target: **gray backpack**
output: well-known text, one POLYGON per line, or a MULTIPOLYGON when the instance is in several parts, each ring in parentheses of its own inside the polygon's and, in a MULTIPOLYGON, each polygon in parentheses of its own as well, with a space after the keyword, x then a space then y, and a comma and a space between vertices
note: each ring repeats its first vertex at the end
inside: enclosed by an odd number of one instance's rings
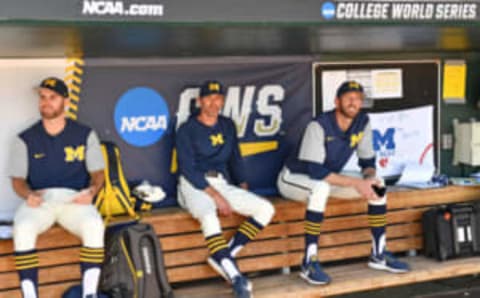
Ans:
POLYGON ((107 231, 106 241, 105 260, 100 281, 100 291, 108 293, 111 298, 173 298, 173 292, 169 284, 167 277, 160 243, 152 226, 144 223, 136 223, 134 224, 110 227, 107 231))

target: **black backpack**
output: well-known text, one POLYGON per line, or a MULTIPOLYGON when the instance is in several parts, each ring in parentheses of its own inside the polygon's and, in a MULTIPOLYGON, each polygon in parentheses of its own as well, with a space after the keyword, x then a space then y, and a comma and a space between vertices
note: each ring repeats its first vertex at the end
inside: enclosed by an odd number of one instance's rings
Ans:
POLYGON ((425 212, 422 219, 423 224, 424 250, 426 256, 434 258, 440 261, 452 258, 476 255, 480 253, 480 204, 476 203, 473 204, 467 203, 461 204, 452 204, 435 207, 425 212))
POLYGON ((110 227, 107 231, 106 238, 105 260, 101 275, 99 288, 103 292, 107 293, 112 298, 173 298, 173 292, 169 284, 167 277, 160 243, 152 226, 144 223, 135 223, 126 225, 110 227))

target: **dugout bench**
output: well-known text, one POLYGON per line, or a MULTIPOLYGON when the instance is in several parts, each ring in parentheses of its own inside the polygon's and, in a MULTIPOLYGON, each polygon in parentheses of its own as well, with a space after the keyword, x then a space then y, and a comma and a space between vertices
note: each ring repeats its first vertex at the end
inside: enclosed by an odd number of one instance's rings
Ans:
MULTIPOLYGON (((240 253, 238 263, 243 272, 259 272, 252 276, 255 297, 322 297, 457 276, 480 273, 480 256, 441 263, 420 256, 407 258, 413 268, 412 272, 405 274, 391 274, 368 269, 366 265, 371 246, 370 232, 366 215, 367 203, 363 200, 341 200, 333 198, 328 202, 321 234, 319 256, 334 281, 328 286, 310 286, 298 277, 298 270, 303 254, 304 239, 303 234, 304 204, 274 197, 276 214, 271 224, 240 253), (348 263, 341 260, 359 259, 348 263), (286 274, 291 267, 292 274, 286 274)), ((176 297, 231 297, 231 290, 205 262, 208 254, 198 223, 186 212, 178 208, 168 208, 144 214, 143 220, 154 226, 163 247, 168 277, 175 290, 176 297), (199 281, 214 278, 211 282, 199 281)), ((388 249, 394 252, 417 251, 423 249, 421 217, 423 211, 434 205, 480 199, 480 187, 449 187, 438 189, 389 192, 387 239, 388 249)), ((37 245, 40 262, 39 282, 41 298, 60 298, 63 291, 71 285, 80 283, 79 255, 80 241, 72 235, 57 226, 39 237, 37 245)), ((17 274, 14 263, 12 240, 0 241, 0 298, 21 297, 17 274)), ((243 219, 238 216, 222 219, 225 235, 229 238, 243 219)))

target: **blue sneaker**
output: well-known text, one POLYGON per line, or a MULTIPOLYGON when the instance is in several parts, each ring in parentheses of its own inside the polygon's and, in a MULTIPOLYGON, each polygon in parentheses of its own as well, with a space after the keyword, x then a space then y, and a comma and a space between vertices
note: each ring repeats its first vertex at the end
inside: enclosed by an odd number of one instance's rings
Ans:
POLYGON ((311 257, 309 261, 305 263, 305 260, 302 266, 300 276, 302 278, 309 283, 315 285, 324 285, 330 283, 331 279, 328 274, 325 273, 322 268, 319 261, 316 257, 311 257))
POLYGON ((238 275, 233 279, 232 286, 235 298, 252 298, 251 289, 249 289, 249 283, 250 283, 247 278, 241 275, 238 275))
MULTIPOLYGON (((214 258, 210 257, 207 260, 207 262, 211 267, 215 271, 226 281, 230 284, 231 284, 235 283, 229 278, 222 265, 217 262, 214 258)), ((252 287, 252 283, 249 280, 245 278, 245 279, 247 282, 247 287, 249 291, 252 291, 253 285, 252 287)))
POLYGON ((410 271, 410 266, 405 262, 398 260, 391 252, 385 251, 381 256, 377 256, 371 255, 369 261, 368 266, 373 269, 382 270, 394 273, 405 273, 410 271))

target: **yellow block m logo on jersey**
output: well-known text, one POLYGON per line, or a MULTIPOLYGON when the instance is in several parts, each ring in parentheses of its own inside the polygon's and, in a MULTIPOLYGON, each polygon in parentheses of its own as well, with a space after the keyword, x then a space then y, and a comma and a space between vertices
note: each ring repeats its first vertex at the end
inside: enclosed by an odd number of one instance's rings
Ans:
POLYGON ((357 134, 353 134, 351 135, 350 144, 351 148, 352 148, 358 145, 358 144, 361 140, 363 137, 364 133, 362 132, 361 132, 357 134))
POLYGON ((83 161, 85 158, 85 147, 86 146, 82 145, 75 148, 71 146, 66 147, 64 148, 65 154, 65 160, 66 162, 83 161))
POLYGON ((210 139, 213 147, 214 146, 223 145, 224 143, 223 135, 220 133, 216 134, 218 135, 210 135, 210 139))

